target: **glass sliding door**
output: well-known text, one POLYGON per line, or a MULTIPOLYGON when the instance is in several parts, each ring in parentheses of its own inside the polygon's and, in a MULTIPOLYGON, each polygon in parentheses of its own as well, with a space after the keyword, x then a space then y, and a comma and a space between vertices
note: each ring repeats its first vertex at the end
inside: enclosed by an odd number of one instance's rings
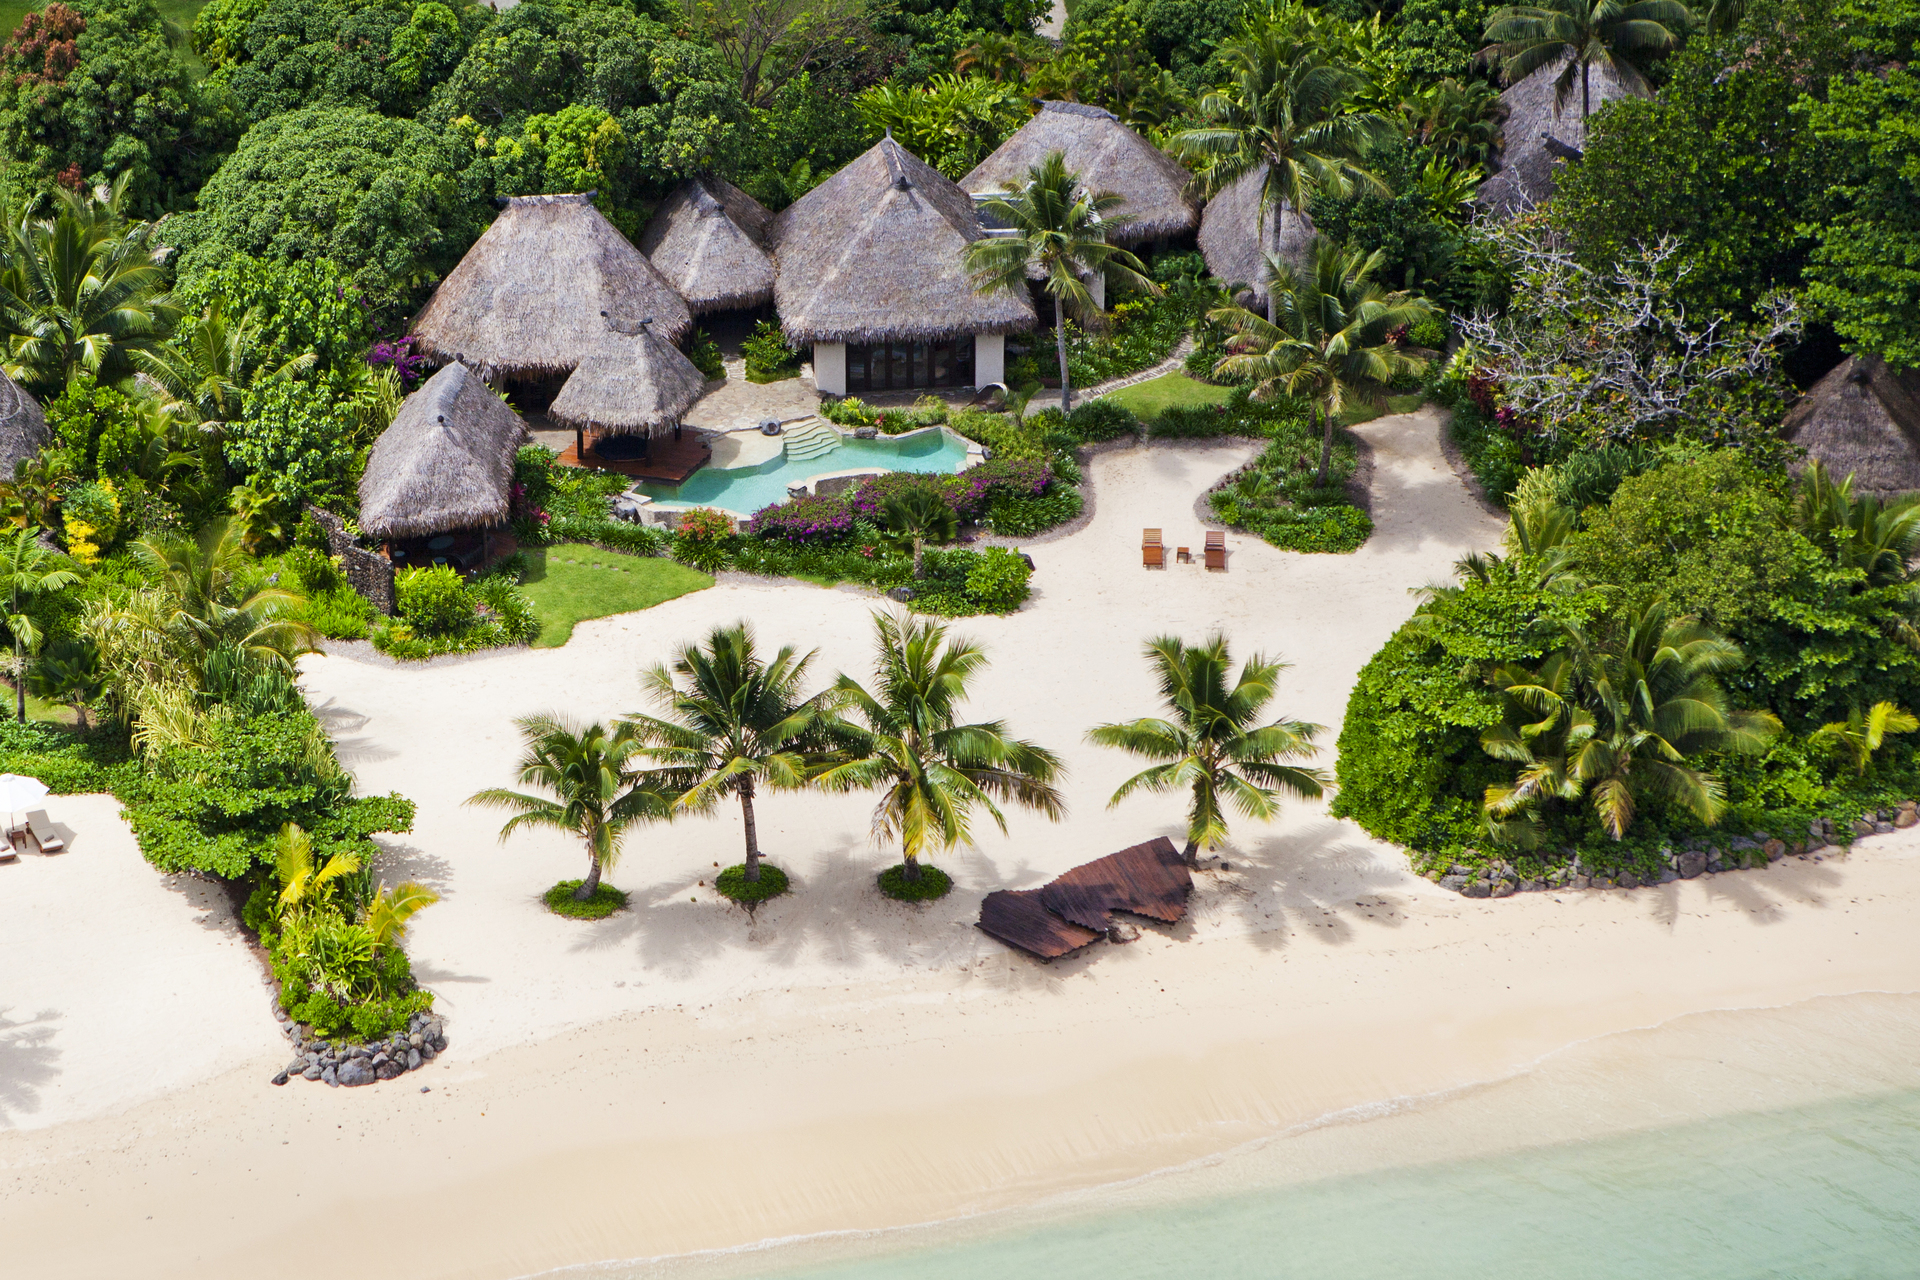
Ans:
POLYGON ((971 334, 929 343, 848 344, 846 348, 847 392, 852 393, 972 386, 974 374, 974 343, 971 334))

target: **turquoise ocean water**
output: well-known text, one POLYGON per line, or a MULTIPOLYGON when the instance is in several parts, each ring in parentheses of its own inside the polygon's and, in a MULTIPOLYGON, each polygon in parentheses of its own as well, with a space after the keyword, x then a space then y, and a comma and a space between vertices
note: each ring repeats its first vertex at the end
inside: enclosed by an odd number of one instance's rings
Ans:
POLYGON ((786 500, 788 486, 805 483, 815 476, 861 470, 953 473, 967 459, 966 442, 943 431, 924 431, 899 439, 846 439, 837 449, 815 458, 791 462, 782 455, 752 467, 702 469, 679 486, 651 483, 640 486, 658 501, 671 505, 716 506, 745 515, 786 500))
POLYGON ((591 1266, 565 1272, 631 1280, 1143 1280, 1158 1276, 1218 1280, 1587 1280, 1885 1280, 1920 1276, 1920 996, 1856 996, 1771 1011, 1706 1015, 1577 1047, 1506 1081, 1337 1118, 1193 1166, 1023 1209, 898 1231, 851 1233, 734 1252, 591 1266))

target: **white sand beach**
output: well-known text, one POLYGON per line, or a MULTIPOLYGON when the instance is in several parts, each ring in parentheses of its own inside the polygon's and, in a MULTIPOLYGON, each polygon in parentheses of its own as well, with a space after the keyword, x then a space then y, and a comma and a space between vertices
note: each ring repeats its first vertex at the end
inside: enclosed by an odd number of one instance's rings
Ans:
MULTIPOLYGON (((31 868, 46 877, 97 856, 100 896, 175 918, 163 940, 111 928, 62 944, 57 904, 81 879, 36 885, 28 906, 0 867, 0 1009, 53 1011, 34 1072, 0 1092, 0 1271, 36 1276, 243 1276, 331 1241, 356 1241, 410 1277, 509 1277, 570 1265, 956 1217, 1163 1168, 1338 1111, 1508 1077, 1564 1046, 1706 1010, 1774 1007, 1829 994, 1920 991, 1920 828, 1869 841, 1851 855, 1644 889, 1467 901, 1411 875, 1400 852, 1304 803, 1269 828, 1239 827, 1228 870, 1200 873, 1189 922, 1039 966, 971 927, 982 894, 1022 886, 1181 825, 1178 800, 1143 796, 1106 808, 1130 762, 1083 743, 1087 726, 1153 710, 1143 640, 1224 629, 1240 656, 1258 650, 1290 661, 1277 710, 1322 724, 1325 765, 1357 671, 1462 552, 1496 546, 1503 523, 1473 502, 1439 453, 1437 417, 1424 411, 1358 427, 1375 448, 1374 537, 1351 557, 1294 555, 1233 534, 1229 572, 1139 568, 1139 529, 1162 526, 1170 547, 1202 542, 1192 502, 1252 445, 1161 445, 1100 455, 1088 470, 1098 509, 1080 533, 1034 547, 1035 598, 1015 616, 957 622, 992 658, 972 706, 1063 754, 1072 813, 1058 826, 1022 814, 947 860, 957 891, 925 909, 882 900, 871 878, 896 855, 870 846, 863 798, 773 795, 760 804, 761 843, 797 890, 749 918, 706 887, 741 849, 736 812, 638 832, 613 876, 635 909, 592 925, 551 917, 537 894, 585 868, 580 849, 554 836, 497 842, 498 816, 462 806, 473 790, 510 781, 516 715, 548 710, 601 719, 641 708, 636 672, 715 625, 750 619, 762 642, 820 649, 816 679, 868 670, 870 596, 738 579, 637 614, 581 624, 568 645, 410 671, 328 656, 303 662, 302 681, 364 791, 399 790, 419 803, 415 832, 392 841, 383 876, 426 880, 444 899, 417 918, 408 949, 449 1022, 449 1053, 395 1085, 353 1090, 265 1083, 284 1058, 247 956, 139 862, 77 843, 71 861, 31 868), (211 1059, 175 1076, 141 1078, 97 1064, 143 996, 64 975, 45 999, 33 989, 56 945, 122 973, 148 950, 195 966, 211 1059)), ((108 842, 109 802, 63 801, 60 817, 108 842)), ((157 1021, 141 1040, 156 1052, 180 1034, 157 1021)))

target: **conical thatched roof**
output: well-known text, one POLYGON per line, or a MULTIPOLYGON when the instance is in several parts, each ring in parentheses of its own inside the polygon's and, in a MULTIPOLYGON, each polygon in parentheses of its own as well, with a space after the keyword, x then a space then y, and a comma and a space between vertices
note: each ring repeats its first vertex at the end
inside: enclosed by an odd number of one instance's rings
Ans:
MULTIPOLYGON (((1581 110, 1581 92, 1577 81, 1564 107, 1557 106, 1554 82, 1566 65, 1564 58, 1528 75, 1501 93, 1502 126, 1498 170, 1482 185, 1475 203, 1497 214, 1508 215, 1545 202, 1553 194, 1555 169, 1565 158, 1554 146, 1583 152, 1588 131, 1581 110)), ((1611 67, 1601 62, 1590 67, 1589 86, 1592 110, 1597 113, 1603 104, 1632 95, 1611 67)))
POLYGON ((1852 474, 1857 492, 1881 496, 1920 491, 1920 370, 1896 374, 1878 357, 1851 357, 1832 370, 1796 402, 1783 423, 1789 443, 1805 449, 1809 460, 1818 460, 1837 481, 1852 474))
POLYGON ((615 335, 621 346, 613 351, 591 355, 581 361, 547 411, 548 419, 566 427, 591 428, 606 435, 649 434, 677 423, 705 389, 705 378, 680 350, 642 326, 634 333, 615 335))
POLYGON ((37 454, 50 442, 50 434, 42 407, 33 397, 4 374, 0 374, 0 480, 12 481, 18 463, 37 454))
POLYGON ((760 306, 773 298, 775 267, 760 243, 772 214, 741 190, 718 178, 689 180, 674 191, 660 207, 642 235, 639 247, 696 314, 711 310, 760 306))
POLYGON ((1261 189, 1268 168, 1263 164, 1238 179, 1206 204, 1197 241, 1211 274, 1223 282, 1246 284, 1258 308, 1266 302, 1264 252, 1273 252, 1298 268, 1308 264, 1308 248, 1316 233, 1311 217, 1285 204, 1263 210, 1261 189), (1277 237, 1275 233, 1276 214, 1279 222, 1277 237))
POLYGON ((1002 333, 1032 328, 1036 316, 1026 295, 976 293, 961 257, 965 246, 982 235, 971 196, 888 136, 777 216, 770 226, 769 241, 777 266, 775 301, 787 332, 796 342, 927 340, 964 333, 1002 333))
POLYGON ((1090 192, 1112 192, 1125 198, 1112 214, 1132 219, 1113 229, 1110 239, 1115 244, 1128 244, 1191 231, 1198 222, 1197 204, 1189 194, 1190 176, 1183 167, 1106 110, 1085 104, 1043 101, 1037 114, 964 178, 959 185, 969 193, 1012 190, 1027 181, 1029 171, 1056 150, 1090 192))
POLYGON ((411 327, 422 353, 436 362, 460 360, 489 375, 538 376, 567 371, 608 342, 603 313, 626 327, 651 319, 666 339, 677 342, 692 326, 688 306, 647 259, 592 204, 588 194, 515 197, 439 286, 411 327))
POLYGON ((373 446, 359 486, 361 528, 379 538, 419 537, 454 530, 496 525, 506 521, 515 454, 525 435, 525 423, 473 372, 457 361, 440 370, 403 402, 392 423, 373 446))

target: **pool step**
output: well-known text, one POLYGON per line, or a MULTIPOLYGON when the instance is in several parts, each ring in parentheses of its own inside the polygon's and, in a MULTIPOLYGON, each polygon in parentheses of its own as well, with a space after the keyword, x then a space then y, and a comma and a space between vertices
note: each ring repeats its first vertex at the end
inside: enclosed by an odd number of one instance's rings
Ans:
POLYGON ((841 447, 842 438, 832 426, 816 418, 788 426, 784 433, 784 455, 789 460, 809 460, 823 456, 841 447))

